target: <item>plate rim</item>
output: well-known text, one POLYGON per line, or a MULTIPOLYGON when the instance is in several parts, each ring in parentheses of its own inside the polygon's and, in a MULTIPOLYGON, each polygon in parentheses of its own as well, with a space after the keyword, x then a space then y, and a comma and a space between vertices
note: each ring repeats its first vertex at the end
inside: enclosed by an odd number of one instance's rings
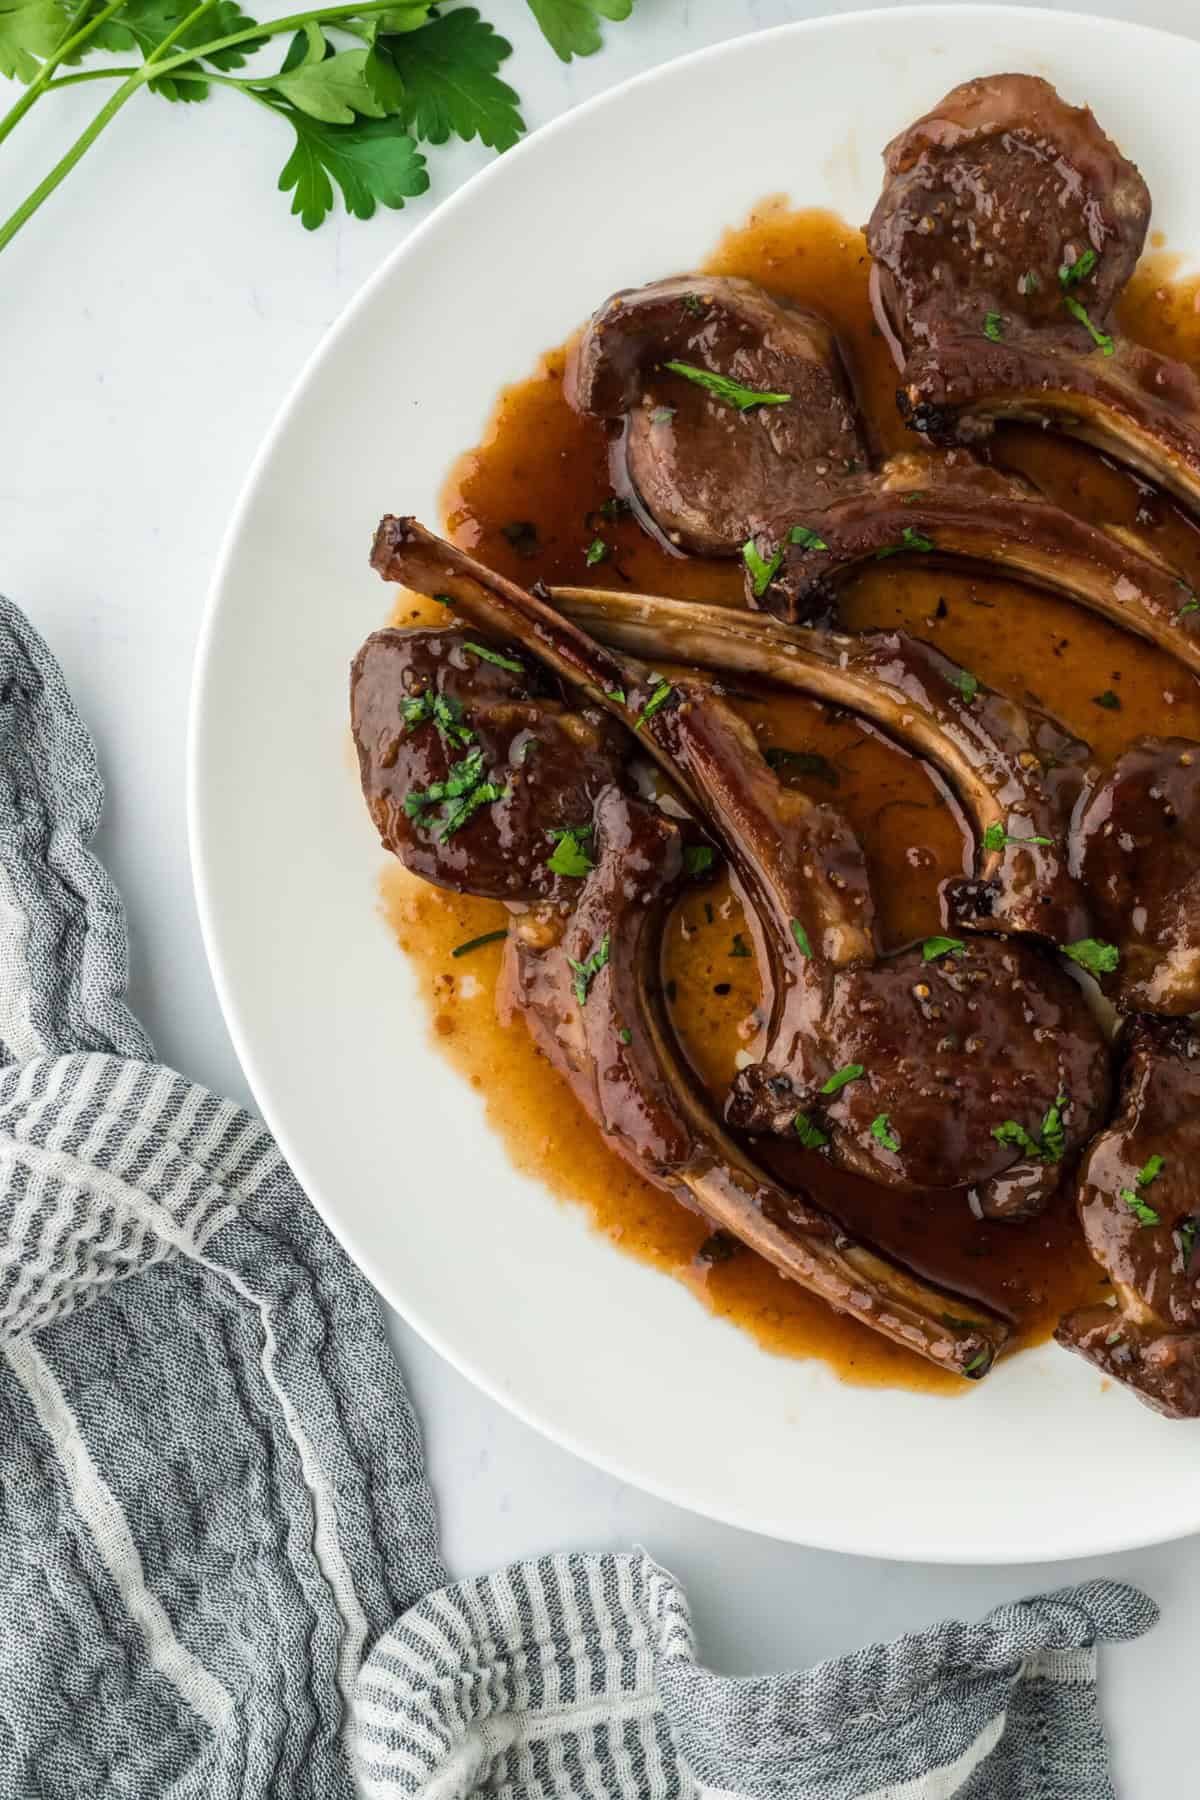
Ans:
MULTIPOLYGON (((543 152, 546 143, 584 117, 624 101, 630 92, 756 44, 819 33, 834 36, 874 20, 945 26, 947 18, 1029 26, 1032 19, 1051 18, 1057 26, 1079 26, 1111 37, 1160 39, 1185 47, 1190 58, 1200 54, 1198 41, 1166 27, 1065 9, 976 0, 950 7, 918 1, 910 5, 859 8, 750 30, 663 60, 560 112, 467 178, 393 247, 353 293, 304 359, 287 388, 246 470, 227 520, 205 596, 193 653, 185 739, 186 830, 193 891, 207 963, 224 1023, 254 1102, 308 1200, 342 1248, 380 1296, 452 1368, 506 1412, 593 1468, 692 1514, 778 1542, 891 1562, 914 1561, 894 1540, 857 1533, 853 1543, 798 1519, 795 1526, 754 1521, 623 1462, 619 1455, 594 1446, 562 1420, 550 1420, 490 1377, 487 1368, 457 1354, 435 1321, 396 1297, 390 1280, 378 1273, 370 1247, 344 1222, 306 1173, 306 1158, 264 1095, 267 1085, 221 956, 215 902, 206 865, 202 802, 201 741, 205 703, 226 583, 264 474, 308 385, 383 287, 443 221, 523 159, 543 152)), ((917 1562, 942 1566, 987 1567, 1042 1564, 1115 1554, 1176 1541, 1200 1531, 1200 1514, 1140 1533, 1116 1528, 1039 1550, 1007 1542, 974 1555, 924 1546, 917 1562)))

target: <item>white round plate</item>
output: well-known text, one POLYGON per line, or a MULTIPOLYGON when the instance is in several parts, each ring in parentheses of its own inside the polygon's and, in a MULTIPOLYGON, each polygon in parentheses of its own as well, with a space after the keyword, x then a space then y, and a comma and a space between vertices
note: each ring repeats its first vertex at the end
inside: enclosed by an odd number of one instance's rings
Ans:
POLYGON ((496 1399, 578 1454, 658 1494, 727 1522, 811 1545, 912 1560, 1035 1561, 1120 1549, 1200 1529, 1200 1427, 1165 1423, 1053 1345, 1021 1356, 960 1401, 843 1386, 823 1364, 775 1358, 700 1307, 681 1286, 613 1250, 577 1211, 512 1170, 471 1089, 431 1050, 414 980, 376 908, 381 854, 347 756, 347 667, 362 637, 385 619, 392 598, 366 565, 372 529, 386 510, 436 521, 438 492, 453 457, 478 439, 500 386, 525 374, 612 290, 693 266, 763 197, 777 193, 863 221, 878 191, 882 145, 962 78, 1014 68, 1047 76, 1073 101, 1085 100, 1146 173, 1169 245, 1200 249, 1200 188, 1193 176, 1200 45, 1116 22, 1001 7, 921 7, 816 20, 725 44, 655 71, 567 115, 491 165, 400 246, 330 333, 288 400, 249 476, 220 558, 195 672, 190 761, 190 829, 199 908, 224 1015, 260 1107, 308 1194, 379 1291, 445 1355, 496 1399))

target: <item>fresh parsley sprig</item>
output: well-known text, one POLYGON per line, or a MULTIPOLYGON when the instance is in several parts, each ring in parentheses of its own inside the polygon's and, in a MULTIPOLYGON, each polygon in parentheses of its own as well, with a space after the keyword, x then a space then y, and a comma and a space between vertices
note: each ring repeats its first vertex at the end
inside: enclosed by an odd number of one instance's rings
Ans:
MULTIPOLYGON (((397 209, 429 188, 429 175, 418 143, 444 145, 452 135, 503 152, 526 130, 517 95, 498 75, 512 47, 472 5, 439 13, 431 0, 351 0, 350 4, 313 6, 259 24, 232 0, 20 0, 0 0, 0 74, 26 85, 0 122, 0 144, 46 94, 81 82, 112 81, 115 90, 73 144, 0 227, 2 250, 66 178, 125 105, 143 88, 168 102, 203 101, 215 86, 239 92, 286 123, 295 138, 276 185, 292 197, 292 211, 309 230, 321 225, 334 207, 336 187, 349 214, 367 220, 381 206, 397 209), (278 67, 246 69, 279 36, 290 40, 278 67)), ((527 0, 544 34, 561 59, 592 54, 601 45, 600 20, 628 18, 634 0, 527 0)))

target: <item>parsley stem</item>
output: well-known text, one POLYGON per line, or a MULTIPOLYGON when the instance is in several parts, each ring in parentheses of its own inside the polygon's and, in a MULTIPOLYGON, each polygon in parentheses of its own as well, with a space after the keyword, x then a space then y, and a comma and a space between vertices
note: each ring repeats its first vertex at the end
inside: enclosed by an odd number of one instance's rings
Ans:
MULTIPOLYGON (((217 52, 249 44, 258 45, 271 37, 303 28, 308 23, 329 24, 343 19, 398 11, 397 0, 365 0, 298 13, 271 20, 165 57, 164 52, 217 2, 204 0, 202 4, 188 13, 137 69, 133 70, 45 177, 0 227, 1 252, 65 179, 132 96, 148 82, 176 72, 217 52)), ((85 28, 90 36, 92 28, 120 8, 115 0, 85 28)), ((68 40, 58 58, 73 46, 68 40)), ((218 76, 205 73, 205 79, 217 80, 218 76)), ((253 89, 245 86, 241 91, 255 94, 253 89)))
POLYGON ((123 8, 127 0, 113 0, 86 23, 82 23, 88 12, 90 0, 81 0, 64 26, 63 35, 53 52, 45 59, 36 75, 6 114, 0 120, 0 143, 4 140, 32 107, 43 92, 57 84, 51 80, 57 68, 87 42, 108 19, 123 8))

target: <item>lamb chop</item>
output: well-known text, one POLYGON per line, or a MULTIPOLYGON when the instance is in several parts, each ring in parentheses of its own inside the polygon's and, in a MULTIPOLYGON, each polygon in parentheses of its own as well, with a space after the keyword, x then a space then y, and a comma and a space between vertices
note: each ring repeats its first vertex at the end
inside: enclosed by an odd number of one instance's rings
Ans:
POLYGON ((506 900, 511 914, 502 985, 507 1000, 614 1147, 641 1175, 739 1239, 829 1304, 951 1371, 976 1380, 986 1373, 1009 1332, 1002 1318, 919 1280, 853 1238, 802 1191, 780 1188, 710 1117, 677 1053, 663 1013, 658 957, 665 917, 685 878, 681 826, 633 795, 626 760, 631 736, 577 692, 574 709, 506 631, 499 639, 452 630, 380 631, 367 640, 351 671, 352 715, 365 797, 384 844, 415 872, 444 886, 506 900))
POLYGON ((1200 609, 1189 608, 1177 574, 1133 539, 1103 530, 1054 506, 1017 477, 984 468, 965 452, 906 454, 875 467, 836 339, 824 320, 741 279, 677 278, 615 295, 593 316, 574 354, 568 386, 577 409, 624 424, 614 447, 616 485, 629 491, 641 522, 677 551, 745 558, 748 602, 792 621, 825 617, 839 582, 865 561, 911 555, 983 566, 1064 595, 1167 647, 1200 671, 1200 609))
POLYGON ((899 408, 910 425, 937 441, 975 442, 1000 419, 1029 419, 1094 444, 1195 508, 1200 506, 1200 381, 1187 367, 1119 337, 1111 313, 1139 258, 1150 217, 1150 197, 1142 176, 1103 132, 1089 109, 1071 107, 1040 77, 1007 74, 965 82, 887 145, 884 188, 868 226, 876 315, 889 337, 901 374, 899 408))
POLYGON ((1154 1408, 1172 1418, 1200 1418, 1200 1263, 1195 1252, 1200 1223, 1200 1036, 1191 1021, 1138 1019, 1126 1026, 1119 1112, 1111 1125, 1091 1144, 1081 1171, 1078 1205, 1080 1219, 1091 1251, 1113 1282, 1115 1306, 1093 1306, 1068 1315, 1057 1329, 1057 1342, 1083 1355, 1154 1408))
POLYGON ((1105 777, 1093 772, 1077 805, 1071 832, 1070 866, 1088 892, 1096 935, 1112 943, 1120 959, 1101 978, 1105 991, 1122 1009, 1181 1015, 1200 1009, 1200 746, 1190 740, 1143 738, 1129 748, 1105 777))
POLYGON ((808 1142, 827 1144, 836 1160, 890 1186, 965 1187, 980 1211, 1008 1215, 1040 1206, 1058 1184, 1064 1163, 1094 1129, 1107 1099, 1108 1065, 1103 1039, 1078 989, 1053 962, 1028 945, 979 937, 930 977, 919 949, 882 962, 875 955, 872 900, 861 850, 839 814, 780 784, 759 753, 754 735, 707 684, 691 676, 667 681, 632 658, 602 649, 543 603, 407 521, 385 518, 377 535, 373 563, 386 578, 448 597, 469 619, 510 637, 629 725, 723 844, 749 909, 749 925, 772 998, 767 1051, 758 1069, 744 1071, 736 1118, 742 1129, 799 1131, 808 1142))

